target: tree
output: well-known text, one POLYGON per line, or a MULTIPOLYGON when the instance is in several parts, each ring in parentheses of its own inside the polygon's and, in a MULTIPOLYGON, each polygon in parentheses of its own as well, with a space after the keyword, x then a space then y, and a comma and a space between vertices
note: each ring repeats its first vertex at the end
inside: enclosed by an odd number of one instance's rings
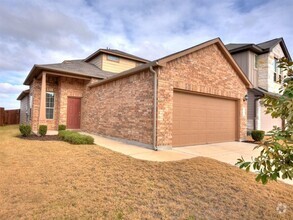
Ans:
POLYGON ((292 180, 293 176, 293 63, 284 57, 279 60, 279 66, 281 70, 287 73, 282 83, 282 86, 279 91, 279 95, 266 95, 262 100, 263 105, 267 108, 266 113, 271 115, 274 118, 281 118, 285 123, 283 128, 275 127, 270 132, 271 136, 254 148, 262 148, 259 156, 255 158, 252 158, 252 161, 245 161, 242 156, 236 164, 239 167, 248 171, 252 168, 258 172, 256 179, 256 181, 260 181, 264 184, 271 180, 277 181, 277 178, 288 179, 292 180))

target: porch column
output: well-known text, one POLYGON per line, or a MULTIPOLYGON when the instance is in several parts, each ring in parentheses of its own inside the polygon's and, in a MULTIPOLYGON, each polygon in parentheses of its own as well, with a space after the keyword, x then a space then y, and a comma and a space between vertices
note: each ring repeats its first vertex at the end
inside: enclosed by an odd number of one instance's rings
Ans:
POLYGON ((46 74, 44 71, 42 74, 41 94, 40 105, 39 125, 40 124, 42 124, 46 122, 46 74))

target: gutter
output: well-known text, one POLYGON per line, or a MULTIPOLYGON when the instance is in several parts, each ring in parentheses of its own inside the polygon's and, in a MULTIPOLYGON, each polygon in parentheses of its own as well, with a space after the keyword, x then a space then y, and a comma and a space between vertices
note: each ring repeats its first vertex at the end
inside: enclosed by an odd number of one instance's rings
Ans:
MULTIPOLYGON (((154 109, 153 126, 153 148, 156 152, 158 150, 157 143, 157 85, 158 87, 157 78, 158 74, 153 68, 153 66, 150 66, 150 70, 154 75, 154 105, 154 109)), ((156 63, 157 65, 157 62, 156 63)))

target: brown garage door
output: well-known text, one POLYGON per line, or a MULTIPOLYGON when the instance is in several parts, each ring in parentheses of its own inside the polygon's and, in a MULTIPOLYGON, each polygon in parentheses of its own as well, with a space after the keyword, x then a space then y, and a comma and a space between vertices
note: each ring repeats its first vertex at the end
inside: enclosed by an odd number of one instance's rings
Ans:
POLYGON ((212 143, 230 141, 236 141, 237 121, 237 102, 233 100, 212 97, 192 94, 179 92, 174 92, 173 115, 173 146, 186 146, 190 145, 212 143))

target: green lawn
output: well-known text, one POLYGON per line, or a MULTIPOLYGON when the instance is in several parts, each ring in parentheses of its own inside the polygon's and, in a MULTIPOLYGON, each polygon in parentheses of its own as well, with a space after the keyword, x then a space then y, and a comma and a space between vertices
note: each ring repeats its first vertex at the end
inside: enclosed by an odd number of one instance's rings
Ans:
POLYGON ((150 162, 138 160, 108 150, 95 145, 71 145, 65 142, 51 141, 47 142, 23 140, 16 137, 19 133, 16 126, 0 127, 0 219, 97 219, 293 219, 293 187, 282 183, 271 183, 265 186, 255 182, 253 173, 248 173, 233 166, 210 159, 201 157, 177 162, 150 162), (276 207, 281 203, 287 206, 285 213, 281 214, 277 212, 276 207))

